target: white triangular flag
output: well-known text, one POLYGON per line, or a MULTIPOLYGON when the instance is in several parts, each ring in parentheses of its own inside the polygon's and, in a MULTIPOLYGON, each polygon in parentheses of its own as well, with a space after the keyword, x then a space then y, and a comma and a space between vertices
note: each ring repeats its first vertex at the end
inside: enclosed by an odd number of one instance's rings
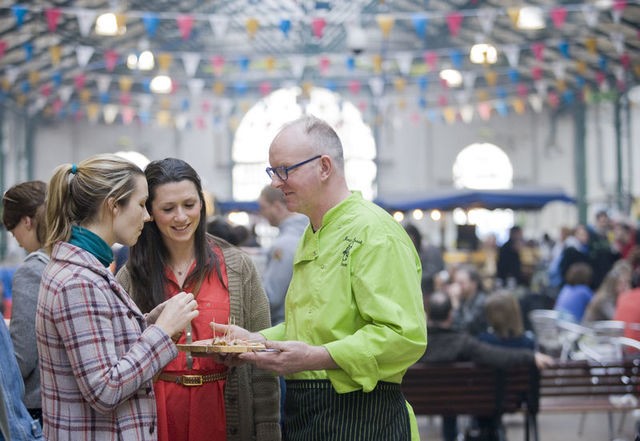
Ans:
POLYGON ((475 81, 477 77, 477 73, 473 71, 466 71, 462 73, 464 87, 467 89, 473 89, 475 84, 475 81))
POLYGON ((383 94, 384 90, 385 83, 383 79, 379 77, 374 77, 369 80, 369 86, 374 96, 379 97, 383 94))
POLYGON ((189 121, 189 117, 186 113, 182 112, 175 117, 175 125, 177 129, 181 131, 185 130, 189 121))
POLYGON ((72 94, 74 89, 73 86, 69 85, 65 85, 58 88, 58 95, 62 102, 64 103, 68 102, 72 94))
POLYGON ((456 102, 461 105, 461 104, 465 104, 469 102, 470 94, 470 89, 465 89, 467 90, 462 90, 458 91, 455 95, 456 102))
POLYGON ((200 95, 204 87, 205 83, 203 79, 200 79, 196 78, 194 79, 190 79, 187 84, 188 84, 188 88, 191 95, 191 96, 196 97, 200 95))
POLYGON ((513 44, 503 46, 503 50, 506 57, 511 68, 512 67, 517 67, 519 62, 520 46, 513 44))
POLYGON ((487 35, 491 33, 493 29, 494 24, 497 14, 497 9, 491 8, 480 8, 477 12, 480 25, 484 33, 487 35))
POLYGON ((564 80, 566 77, 566 66, 564 62, 562 61, 558 61, 553 63, 552 64, 552 69, 557 80, 564 80))
POLYGON ((617 81, 622 82, 624 82, 625 78, 625 71, 624 67, 620 65, 617 65, 612 68, 615 77, 617 81))
POLYGON ((222 38, 226 35, 229 23, 229 19, 227 16, 215 15, 209 15, 209 22, 212 29, 216 38, 222 38))
POLYGON ((537 94, 530 94, 528 98, 530 104, 533 110, 537 113, 541 113, 543 109, 543 99, 537 94))
POLYGON ((598 23, 598 16, 599 12, 595 6, 590 4, 586 4, 581 6, 582 12, 584 16, 586 24, 590 27, 595 27, 598 23))
POLYGON ((92 56, 95 51, 94 47, 88 46, 80 45, 76 47, 76 53, 78 65, 83 68, 87 65, 92 56))
POLYGON ((197 53, 182 53, 182 59, 185 71, 189 77, 193 77, 196 73, 201 59, 201 55, 197 53))
POLYGON ((140 111, 149 111, 151 106, 153 102, 153 96, 148 94, 143 94, 138 96, 138 100, 140 108, 140 111))
POLYGON ((625 38, 624 33, 620 32, 611 32, 610 37, 612 41, 614 48, 618 54, 620 56, 623 52, 624 54, 625 46, 625 38))
POLYGON ((226 117, 228 117, 233 109, 234 105, 232 101, 233 100, 227 99, 226 98, 221 100, 219 107, 221 116, 226 117))
POLYGON ((545 97, 547 93, 548 87, 548 83, 544 80, 537 80, 534 82, 534 86, 536 90, 539 97, 545 97))
POLYGON ((86 9, 80 9, 76 11, 76 15, 78 22, 78 24, 81 35, 86 37, 90 34, 93 23, 95 18, 97 14, 95 11, 86 9))
POLYGON ((112 80, 109 75, 100 75, 96 80, 97 88, 100 93, 104 93, 108 92, 112 80))
POLYGON ((46 104, 47 100, 44 96, 40 96, 36 98, 36 100, 28 107, 27 111, 29 115, 29 116, 33 116, 37 114, 39 111, 43 109, 46 104))
POLYGON ((6 78, 10 85, 13 85, 15 81, 20 74, 22 70, 18 67, 14 66, 10 66, 6 68, 5 73, 6 78))
POLYGON ((117 106, 113 104, 106 104, 103 108, 103 116, 106 124, 112 124, 115 120, 118 114, 118 106, 117 106))
POLYGON ((301 78, 303 74, 305 69, 306 59, 304 56, 298 55, 294 55, 289 57, 289 61, 291 70, 295 78, 301 78))
POLYGON ((469 123, 472 122, 474 114, 474 109, 473 105, 469 104, 465 105, 460 108, 460 114, 462 119, 465 123, 469 123))
POLYGON ((396 60, 398 68, 402 75, 407 76, 410 74, 413 61, 413 53, 409 52, 400 52, 396 54, 396 60))

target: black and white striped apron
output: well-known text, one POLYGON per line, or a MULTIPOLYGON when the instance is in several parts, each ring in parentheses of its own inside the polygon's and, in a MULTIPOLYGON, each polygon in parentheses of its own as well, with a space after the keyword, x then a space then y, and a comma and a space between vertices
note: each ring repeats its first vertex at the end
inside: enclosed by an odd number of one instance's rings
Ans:
POLYGON ((286 387, 284 441, 410 441, 411 435, 409 414, 399 384, 380 382, 372 392, 366 393, 361 391, 339 394, 335 391, 329 380, 287 380, 286 387))

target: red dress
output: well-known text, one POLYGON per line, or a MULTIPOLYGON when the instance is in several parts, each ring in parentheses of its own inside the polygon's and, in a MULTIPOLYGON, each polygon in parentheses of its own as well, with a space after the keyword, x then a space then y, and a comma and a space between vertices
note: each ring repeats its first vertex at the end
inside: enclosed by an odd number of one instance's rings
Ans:
MULTIPOLYGON (((158 415, 158 441, 226 441, 226 421, 224 397, 225 380, 212 381, 198 386, 185 386, 161 380, 154 384, 158 415)), ((230 310, 228 290, 224 287, 229 284, 221 250, 215 250, 221 266, 221 271, 224 281, 224 286, 214 272, 203 282, 197 296, 199 315, 192 322, 192 337, 194 341, 213 337, 210 322, 228 323, 230 310)), ((201 375, 225 372, 226 366, 215 363, 211 358, 201 357, 193 357, 193 369, 187 370, 186 353, 180 351, 178 357, 168 364, 162 372, 171 375, 197 374, 201 375)), ((165 269, 169 282, 169 297, 183 291, 189 292, 192 286, 181 288, 170 270, 165 269)), ((180 338, 179 343, 184 343, 186 339, 184 332, 180 338)))

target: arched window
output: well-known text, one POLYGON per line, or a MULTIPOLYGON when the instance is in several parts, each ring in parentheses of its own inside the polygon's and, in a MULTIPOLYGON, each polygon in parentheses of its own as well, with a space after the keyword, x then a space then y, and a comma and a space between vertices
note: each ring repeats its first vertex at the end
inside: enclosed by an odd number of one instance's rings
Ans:
POLYGON ((259 101, 246 114, 238 126, 232 148, 233 170, 232 174, 234 199, 248 201, 257 199, 261 189, 270 182, 265 172, 268 161, 268 150, 270 143, 283 125, 305 114, 312 114, 327 121, 336 130, 343 144, 346 177, 350 189, 362 191, 364 198, 371 199, 375 198, 375 188, 374 184, 377 170, 374 160, 376 156, 375 142, 370 128, 363 122, 361 112, 351 103, 342 99, 339 95, 326 89, 315 88, 311 90, 308 98, 303 98, 300 87, 278 89, 259 101))
MULTIPOLYGON (((507 154, 496 145, 488 143, 474 143, 463 149, 457 156, 452 169, 454 185, 459 188, 465 188, 485 190, 493 190, 510 189, 513 185, 513 167, 507 154)), ((505 240, 508 230, 514 223, 513 211, 509 209, 486 210, 481 208, 465 211, 461 209, 454 210, 453 219, 456 224, 476 224, 476 234, 482 239, 491 234, 495 235, 501 243, 505 240)))

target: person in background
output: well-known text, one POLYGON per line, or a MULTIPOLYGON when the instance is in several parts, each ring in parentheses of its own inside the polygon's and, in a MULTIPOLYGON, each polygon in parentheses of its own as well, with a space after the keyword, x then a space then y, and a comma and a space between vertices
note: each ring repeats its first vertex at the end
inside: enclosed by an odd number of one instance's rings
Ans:
POLYGON ((12 283, 12 313, 10 325, 10 331, 16 358, 24 383, 25 392, 24 401, 32 417, 42 423, 42 416, 40 388, 40 376, 36 341, 35 322, 37 298, 43 271, 50 259, 42 249, 46 236, 45 210, 46 184, 41 181, 29 181, 12 186, 3 196, 3 225, 14 237, 18 243, 28 254, 21 265, 15 271, 12 283))
POLYGON ((615 313, 617 300, 620 294, 627 291, 631 288, 632 266, 627 260, 618 260, 607 274, 605 278, 588 305, 583 318, 583 322, 589 323, 595 321, 612 320, 615 313))
POLYGON ((261 215, 268 221, 270 225, 279 228, 279 234, 267 251, 267 260, 265 270, 263 274, 264 287, 270 303, 272 325, 276 325, 284 321, 284 309, 285 297, 293 272, 294 255, 301 236, 309 223, 308 218, 301 214, 291 212, 287 209, 284 194, 281 190, 267 185, 262 189, 258 201, 261 215))
POLYGON ((171 338, 199 314, 192 294, 181 293, 144 316, 108 268, 113 259, 111 247, 116 242, 130 246, 136 242, 149 215, 145 207, 148 191, 143 172, 132 163, 116 156, 104 154, 91 157, 78 164, 63 164, 55 169, 48 187, 46 218, 48 232, 45 246, 51 260, 43 272, 36 313, 36 330, 43 402, 44 435, 47 440, 157 440, 157 420, 152 379, 164 366, 178 355, 171 338))
POLYGON ((499 248, 496 269, 496 275, 502 286, 511 288, 517 285, 526 285, 526 281, 522 271, 522 266, 520 253, 524 245, 523 233, 521 227, 517 226, 513 226, 509 232, 509 239, 499 248))
POLYGON ((0 367, 0 441, 39 441, 43 440, 41 425, 38 421, 32 417, 23 402, 24 388, 19 367, 15 358, 10 355, 14 350, 9 332, 3 319, 0 328, 0 354, 4 354, 0 367))
MULTIPOLYGON (((505 369, 517 365, 529 364, 541 368, 549 366, 553 363, 553 359, 547 355, 527 349, 509 349, 485 343, 474 337, 467 332, 458 330, 453 327, 453 311, 451 299, 448 294, 441 292, 435 292, 427 298, 425 305, 429 324, 428 328, 429 344, 426 352, 420 360, 421 362, 432 363, 472 361, 481 365, 505 369)), ((443 417, 442 436, 444 441, 455 441, 458 436, 457 417, 443 417)), ((498 427, 488 423, 483 430, 489 434, 488 439, 500 439, 495 436, 498 427)))
MULTIPOLYGON (((183 291, 191 292, 197 297, 199 316, 190 325, 191 341, 213 338, 210 322, 225 323, 232 321, 254 331, 270 326, 269 305, 261 285, 259 275, 249 256, 227 242, 206 234, 206 209, 200 177, 188 163, 179 159, 167 158, 151 162, 144 170, 150 193, 146 205, 153 220, 145 225, 140 240, 130 250, 130 259, 117 277, 143 311, 149 311, 183 291)), ((177 358, 167 365, 157 378, 155 386, 158 415, 158 440, 163 441, 275 441, 281 439, 278 408, 279 392, 277 380, 271 373, 249 366, 230 370, 210 357, 196 357, 182 351, 177 358)), ((177 335, 177 343, 187 343, 187 331, 177 335)))
POLYGON ((419 440, 415 418, 400 389, 404 373, 424 352, 426 345, 426 323, 420 287, 421 267, 417 251, 402 226, 385 211, 348 188, 344 171, 343 149, 339 137, 329 124, 313 116, 305 116, 284 126, 270 145, 268 174, 272 180, 271 185, 284 193, 288 210, 306 214, 310 221, 294 258, 294 272, 286 298, 284 322, 259 333, 246 331, 237 326, 212 325, 217 332, 228 332, 237 337, 261 341, 278 352, 245 353, 225 361, 230 364, 247 362, 287 377, 284 427, 285 439, 309 441, 335 439, 354 441, 419 440))
POLYGON ((437 247, 430 244, 424 246, 422 235, 416 226, 410 223, 409 223, 404 226, 405 230, 411 239, 415 246, 420 258, 422 267, 422 286, 433 286, 436 274, 445 269, 444 259, 441 250, 437 247))
POLYGON ((589 285, 591 281, 593 272, 589 264, 582 262, 578 262, 571 265, 568 270, 566 276, 566 283, 561 290, 555 303, 554 310, 559 311, 565 319, 578 323, 582 321, 584 313, 593 296, 593 292, 589 285))
POLYGON ((488 296, 485 305, 485 315, 488 327, 486 331, 479 334, 478 338, 482 341, 495 345, 514 348, 525 348, 533 350, 536 346, 532 335, 525 332, 522 313, 519 302, 514 293, 508 290, 498 290, 488 296))
POLYGON ((475 267, 468 265, 463 265, 456 269, 453 277, 454 283, 448 288, 454 304, 453 321, 453 327, 458 330, 469 332, 470 334, 475 335, 486 330, 486 322, 484 306, 487 295, 482 288, 482 282, 479 274, 475 267))

